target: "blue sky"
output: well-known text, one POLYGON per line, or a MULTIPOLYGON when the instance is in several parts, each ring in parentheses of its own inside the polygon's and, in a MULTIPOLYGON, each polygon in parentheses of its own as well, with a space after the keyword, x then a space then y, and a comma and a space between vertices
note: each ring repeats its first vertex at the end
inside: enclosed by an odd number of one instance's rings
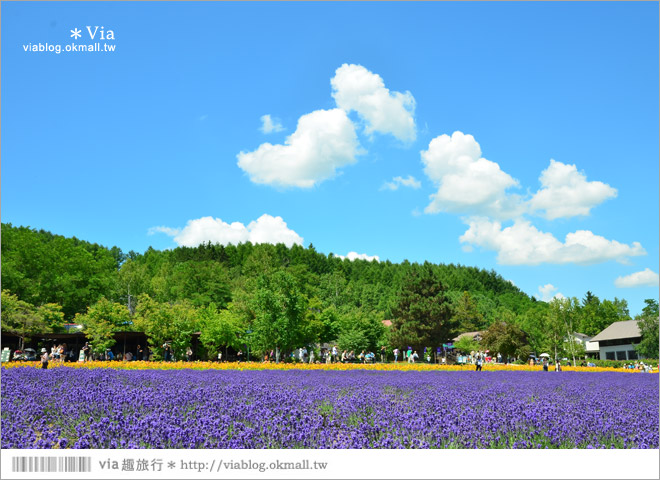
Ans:
POLYGON ((531 295, 547 299, 557 294, 582 298, 588 289, 601 298, 627 298, 633 315, 642 310, 644 299, 658 297, 658 4, 653 2, 447 3, 244 3, 2 2, 2 220, 128 250, 164 249, 209 240, 302 243, 325 253, 361 255, 381 260, 450 263, 493 269, 531 295), (114 52, 38 52, 38 47, 94 44, 115 46, 114 52), (93 41, 85 27, 99 27, 93 41), (70 37, 76 27, 83 37, 70 37))

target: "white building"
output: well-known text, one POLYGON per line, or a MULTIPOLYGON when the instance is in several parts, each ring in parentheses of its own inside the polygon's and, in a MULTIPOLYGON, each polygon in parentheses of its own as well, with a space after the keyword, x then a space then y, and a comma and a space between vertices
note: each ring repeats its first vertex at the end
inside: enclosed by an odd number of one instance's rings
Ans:
POLYGON ((599 349, 599 358, 602 360, 635 360, 639 358, 634 346, 641 341, 641 333, 636 320, 615 322, 591 339, 591 343, 597 342, 599 349))
MULTIPOLYGON (((585 355, 591 358, 599 358, 599 345, 597 341, 596 342, 592 341, 592 337, 581 333, 576 332, 572 334, 574 342, 583 346, 585 351, 585 355)), ((570 338, 566 338, 566 342, 570 341, 570 338)))

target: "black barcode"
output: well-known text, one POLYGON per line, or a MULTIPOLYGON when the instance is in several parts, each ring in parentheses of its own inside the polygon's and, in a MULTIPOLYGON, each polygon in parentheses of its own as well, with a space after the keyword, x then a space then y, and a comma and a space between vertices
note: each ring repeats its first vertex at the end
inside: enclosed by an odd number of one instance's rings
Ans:
POLYGON ((81 456, 73 457, 57 457, 35 456, 12 457, 12 472, 91 472, 91 457, 85 457, 81 456))

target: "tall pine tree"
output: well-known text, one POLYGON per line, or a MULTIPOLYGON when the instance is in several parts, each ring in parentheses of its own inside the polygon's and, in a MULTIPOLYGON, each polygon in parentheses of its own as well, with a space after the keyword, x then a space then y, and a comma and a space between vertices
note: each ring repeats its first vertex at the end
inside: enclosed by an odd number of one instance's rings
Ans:
POLYGON ((455 322, 453 321, 450 303, 446 295, 446 288, 429 264, 419 268, 411 270, 406 277, 396 306, 393 311, 394 317, 391 336, 392 345, 405 348, 409 346, 420 352, 427 346, 438 346, 450 339, 455 332, 455 322))

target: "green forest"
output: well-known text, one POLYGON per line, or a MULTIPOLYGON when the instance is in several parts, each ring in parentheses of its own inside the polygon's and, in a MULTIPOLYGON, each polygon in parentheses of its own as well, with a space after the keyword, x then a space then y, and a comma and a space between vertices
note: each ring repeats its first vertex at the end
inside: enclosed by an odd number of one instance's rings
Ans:
MULTIPOLYGON (((481 346, 462 339, 459 349, 489 348, 504 355, 526 359, 530 352, 550 351, 578 355, 577 346, 565 341, 570 331, 594 336, 613 322, 631 319, 625 299, 600 299, 587 290, 582 299, 573 298, 543 302, 529 296, 495 272, 463 265, 357 260, 352 261, 317 252, 311 243, 308 247, 247 243, 236 245, 205 244, 162 251, 149 248, 145 253, 128 252, 25 227, 2 224, 2 330, 27 339, 40 333, 61 331, 64 323, 80 323, 95 350, 101 352, 114 345, 114 332, 129 331, 145 332, 155 353, 163 342, 171 341, 176 358, 182 358, 194 332, 199 332, 204 357, 213 358, 221 348, 248 348, 257 355, 276 349, 286 353, 303 346, 313 347, 325 343, 336 344, 340 350, 356 351, 412 347, 420 351, 449 342, 462 332, 485 331, 481 346), (382 320, 391 320, 391 326, 385 326, 382 320)), ((651 351, 646 356, 657 358, 657 301, 649 300, 639 320, 647 320, 651 351)))

